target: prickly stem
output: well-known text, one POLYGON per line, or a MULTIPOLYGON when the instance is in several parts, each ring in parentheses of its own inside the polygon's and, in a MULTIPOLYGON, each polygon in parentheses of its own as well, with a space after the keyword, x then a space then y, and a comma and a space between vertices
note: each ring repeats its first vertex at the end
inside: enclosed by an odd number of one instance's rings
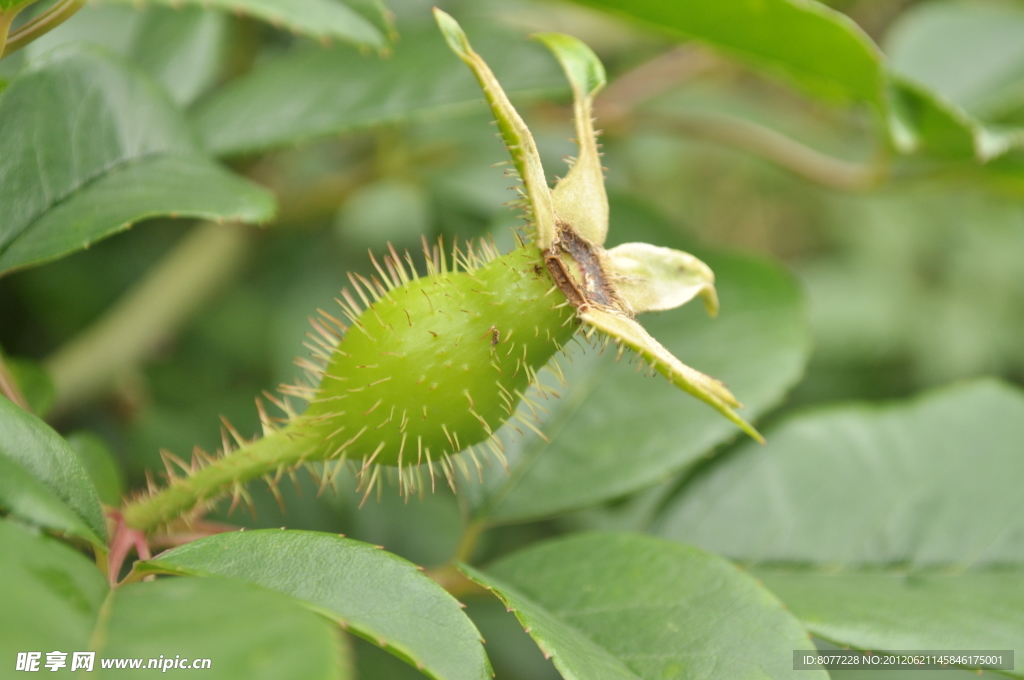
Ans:
POLYGON ((122 511, 124 522, 128 527, 146 532, 151 532, 200 506, 230 493, 238 485, 285 467, 292 467, 302 462, 305 454, 316 445, 316 436, 301 426, 303 421, 299 420, 285 428, 262 438, 217 459, 209 465, 186 477, 180 477, 159 492, 145 496, 127 504, 122 511))

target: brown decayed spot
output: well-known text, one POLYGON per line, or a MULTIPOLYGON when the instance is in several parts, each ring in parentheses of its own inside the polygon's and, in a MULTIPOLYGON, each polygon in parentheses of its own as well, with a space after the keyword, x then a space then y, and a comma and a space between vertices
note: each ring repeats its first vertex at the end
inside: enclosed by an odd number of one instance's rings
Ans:
POLYGON ((609 277, 602 265, 598 247, 576 232, 570 224, 561 221, 557 222, 557 238, 545 254, 545 262, 556 283, 576 309, 580 309, 589 305, 596 305, 621 311, 626 311, 624 304, 609 281, 609 277), (566 254, 578 266, 582 281, 578 281, 561 255, 566 254))

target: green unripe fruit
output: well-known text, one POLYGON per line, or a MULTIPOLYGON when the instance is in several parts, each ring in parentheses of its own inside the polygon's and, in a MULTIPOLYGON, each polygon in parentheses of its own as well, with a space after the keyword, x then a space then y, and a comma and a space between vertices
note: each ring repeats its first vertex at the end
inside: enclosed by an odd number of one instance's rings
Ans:
POLYGON ((235 435, 239 449, 232 451, 226 440, 224 456, 214 459, 200 455, 190 466, 172 457, 166 462, 171 484, 160 492, 124 507, 125 525, 148 531, 225 494, 246 499, 245 482, 263 476, 274 490, 282 474, 304 464, 330 460, 337 464, 321 478, 328 482, 343 461, 353 462, 367 493, 379 483, 381 466, 397 466, 399 483, 405 495, 425 489, 424 467, 435 487, 435 466, 453 488, 456 465, 467 478, 472 474, 464 458, 452 456, 464 451, 479 470, 481 464, 474 447, 484 442, 488 453, 502 459, 502 443, 494 433, 511 417, 531 428, 535 426, 515 412, 529 386, 544 390, 536 375, 575 334, 579 326, 575 310, 555 282, 538 249, 528 244, 498 258, 492 247, 485 243, 479 251, 456 252, 451 270, 438 248, 427 259, 428 276, 417 276, 410 258, 406 268, 393 250, 374 280, 351 277, 361 304, 346 290, 340 303, 349 325, 325 312, 312 324, 321 337, 318 345, 308 345, 319 363, 299 360, 309 374, 309 385, 282 386, 282 392, 308 400, 306 412, 297 415, 286 402, 276 402, 289 414, 283 427, 262 412, 266 436, 248 442, 235 435), (180 477, 171 462, 186 474, 180 477))
POLYGON ((351 323, 324 366, 323 377, 305 414, 323 436, 329 457, 345 456, 368 465, 409 466, 446 460, 448 456, 488 440, 505 421, 514 416, 517 404, 542 367, 570 340, 578 327, 574 312, 533 247, 521 247, 470 271, 442 272, 415 278, 393 256, 386 261, 390 272, 384 284, 354 285, 377 297, 365 310, 353 309, 355 299, 343 304, 351 323))

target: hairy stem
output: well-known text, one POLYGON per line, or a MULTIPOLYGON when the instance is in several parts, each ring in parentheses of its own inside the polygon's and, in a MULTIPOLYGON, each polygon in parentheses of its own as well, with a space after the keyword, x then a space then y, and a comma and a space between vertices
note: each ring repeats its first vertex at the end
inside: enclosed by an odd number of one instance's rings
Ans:
POLYGON ((128 503, 122 509, 125 526, 147 533, 178 518, 203 503, 226 495, 239 486, 259 477, 294 467, 306 461, 322 440, 322 436, 315 428, 307 427, 299 420, 288 427, 259 439, 215 460, 185 477, 176 478, 166 487, 150 495, 128 503))
POLYGON ((887 169, 882 165, 867 165, 845 161, 826 155, 772 129, 747 120, 721 113, 691 113, 666 115, 647 113, 643 115, 644 121, 650 125, 727 145, 758 156, 811 181, 845 191, 863 191, 876 187, 887 178, 887 169))
POLYGON ((166 257, 95 323, 61 348, 45 362, 54 382, 56 394, 53 414, 58 414, 106 393, 119 378, 132 372, 149 356, 204 302, 241 268, 248 246, 248 229, 240 225, 203 223, 182 239, 166 257))
POLYGON ((85 4, 87 0, 61 0, 48 10, 33 19, 8 36, 7 34, 13 15, 8 18, 6 28, 2 23, 4 18, 0 16, 0 34, 7 37, 6 42, 0 38, 0 59, 20 49, 58 26, 79 11, 85 4))

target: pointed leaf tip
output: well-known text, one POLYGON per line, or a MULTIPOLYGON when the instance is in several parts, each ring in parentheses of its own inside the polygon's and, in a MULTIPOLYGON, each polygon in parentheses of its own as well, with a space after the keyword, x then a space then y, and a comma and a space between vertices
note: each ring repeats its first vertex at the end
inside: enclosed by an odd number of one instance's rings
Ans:
POLYGON ((536 231, 536 244, 543 250, 547 249, 555 239, 555 213, 552 203, 552 195, 547 183, 535 141, 525 123, 512 105, 497 79, 484 60, 473 50, 465 33, 454 18, 438 8, 434 8, 435 19, 449 46, 458 57, 469 66, 481 87, 515 167, 524 185, 529 207, 528 217, 532 218, 536 231))
POLYGON ((760 443, 765 443, 763 436, 732 409, 743 407, 723 383, 683 363, 655 339, 634 319, 612 310, 596 307, 590 307, 579 312, 580 319, 633 350, 673 384, 713 408, 751 437, 760 443))
POLYGON ((551 51, 561 64, 573 88, 579 96, 594 97, 606 84, 606 73, 602 63, 590 47, 576 37, 560 33, 535 33, 530 38, 541 42, 551 51))
POLYGON ((464 58, 468 57, 471 50, 466 34, 456 20, 446 12, 435 6, 433 9, 434 16, 440 30, 450 48, 460 56, 464 58))
POLYGON ((540 33, 530 37, 543 43, 559 61, 572 87, 574 98, 573 108, 579 153, 570 171, 557 185, 552 194, 555 213, 559 219, 572 225, 575 230, 596 245, 604 245, 608 228, 608 204, 596 135, 593 125, 593 96, 604 87, 606 80, 605 70, 599 58, 585 43, 571 36, 558 33, 540 33))

